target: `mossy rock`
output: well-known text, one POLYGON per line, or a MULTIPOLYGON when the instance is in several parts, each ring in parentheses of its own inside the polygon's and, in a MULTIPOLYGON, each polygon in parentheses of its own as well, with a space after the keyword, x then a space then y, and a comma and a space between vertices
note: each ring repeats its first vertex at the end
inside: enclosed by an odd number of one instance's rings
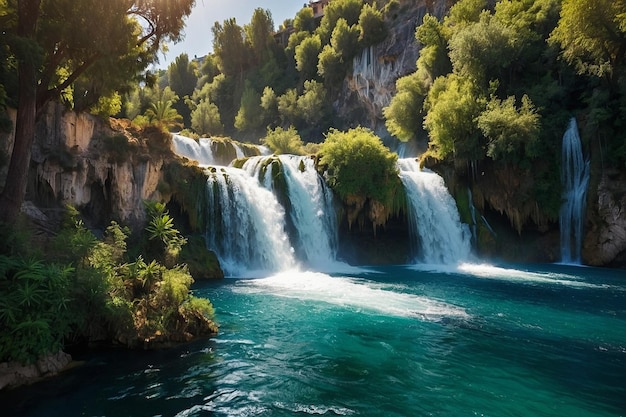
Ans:
POLYGON ((188 237, 187 243, 182 249, 180 256, 180 260, 188 266, 190 273, 196 281, 202 280, 224 279, 224 273, 220 266, 219 261, 215 253, 207 249, 205 241, 203 237, 198 235, 188 237))

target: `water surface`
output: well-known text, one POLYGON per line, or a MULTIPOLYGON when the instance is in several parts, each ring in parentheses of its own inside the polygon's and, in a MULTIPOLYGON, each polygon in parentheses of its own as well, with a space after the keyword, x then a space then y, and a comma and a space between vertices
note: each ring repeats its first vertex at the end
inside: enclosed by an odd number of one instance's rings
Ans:
POLYGON ((467 264, 452 268, 403 266, 373 268, 369 270, 338 275, 313 272, 286 272, 266 278, 225 280, 221 283, 196 286, 196 295, 209 297, 216 307, 220 330, 219 336, 162 352, 108 352, 91 354, 84 365, 51 380, 0 395, 2 416, 282 416, 303 415, 410 416, 626 416, 626 279, 624 271, 552 265, 516 267, 467 264))

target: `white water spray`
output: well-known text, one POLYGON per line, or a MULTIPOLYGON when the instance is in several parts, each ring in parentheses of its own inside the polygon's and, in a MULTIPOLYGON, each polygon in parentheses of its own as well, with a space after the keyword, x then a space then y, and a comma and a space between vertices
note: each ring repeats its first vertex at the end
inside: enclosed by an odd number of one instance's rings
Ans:
POLYGON ((442 178, 437 174, 428 170, 421 170, 415 159, 399 159, 398 164, 400 171, 400 177, 405 188, 409 210, 409 224, 411 225, 412 243, 415 247, 413 252, 421 254, 415 259, 428 264, 439 264, 452 265, 468 260, 471 249, 471 234, 468 226, 461 223, 455 201, 449 193, 442 178))
POLYGON ((287 214, 293 227, 292 241, 300 258, 308 264, 317 268, 324 268, 335 262, 338 243, 337 225, 333 194, 320 175, 317 173, 313 159, 309 157, 289 155, 282 155, 271 157, 258 157, 250 158, 242 167, 252 176, 259 179, 268 190, 276 190, 275 178, 269 171, 262 175, 264 165, 268 171, 272 169, 268 162, 268 158, 275 158, 274 164, 280 164, 280 169, 285 187, 284 191, 287 198, 287 214))
POLYGON ((581 264, 581 253, 584 215, 586 204, 586 196, 589 179, 589 160, 584 160, 581 143, 575 118, 572 118, 563 137, 562 152, 561 180, 563 185, 562 204, 560 211, 560 227, 561 261, 564 263, 581 264))
POLYGON ((285 227, 285 212, 272 192, 260 186, 257 180, 240 169, 229 167, 215 169, 207 181, 208 214, 207 237, 208 246, 216 252, 227 275, 235 276, 244 276, 252 271, 281 271, 293 268, 297 265, 285 227))

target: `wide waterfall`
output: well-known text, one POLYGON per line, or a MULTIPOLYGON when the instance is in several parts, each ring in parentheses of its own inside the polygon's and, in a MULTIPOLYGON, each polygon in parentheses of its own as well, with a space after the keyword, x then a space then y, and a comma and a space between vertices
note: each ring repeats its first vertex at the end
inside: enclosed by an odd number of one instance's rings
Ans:
POLYGON ((430 170, 421 170, 415 159, 399 159, 398 164, 400 171, 400 177, 404 185, 407 196, 409 212, 408 218, 411 229, 413 250, 415 261, 431 264, 455 265, 469 259, 471 248, 471 234, 468 226, 461 223, 459 214, 454 200, 446 187, 442 177, 430 170))
POLYGON ((589 160, 583 160, 582 148, 577 126, 576 119, 572 118, 563 137, 562 150, 561 178, 563 187, 562 197, 563 201, 560 211, 560 229, 561 259, 562 263, 580 264, 582 243, 584 211, 585 213, 587 188, 589 181, 589 160))

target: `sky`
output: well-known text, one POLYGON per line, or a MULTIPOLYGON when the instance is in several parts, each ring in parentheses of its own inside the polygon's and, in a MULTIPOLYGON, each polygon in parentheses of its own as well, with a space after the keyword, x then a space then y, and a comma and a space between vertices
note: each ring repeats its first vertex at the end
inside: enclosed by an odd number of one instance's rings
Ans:
POLYGON ((169 50, 165 56, 159 54, 159 68, 165 68, 182 53, 187 53, 190 59, 203 56, 212 51, 212 36, 211 29, 216 21, 222 22, 227 19, 235 18, 238 25, 242 26, 249 23, 255 9, 260 8, 270 11, 274 22, 275 30, 288 18, 294 18, 296 14, 308 1, 304 0, 197 0, 191 15, 185 20, 184 39, 180 43, 168 45, 169 50))

